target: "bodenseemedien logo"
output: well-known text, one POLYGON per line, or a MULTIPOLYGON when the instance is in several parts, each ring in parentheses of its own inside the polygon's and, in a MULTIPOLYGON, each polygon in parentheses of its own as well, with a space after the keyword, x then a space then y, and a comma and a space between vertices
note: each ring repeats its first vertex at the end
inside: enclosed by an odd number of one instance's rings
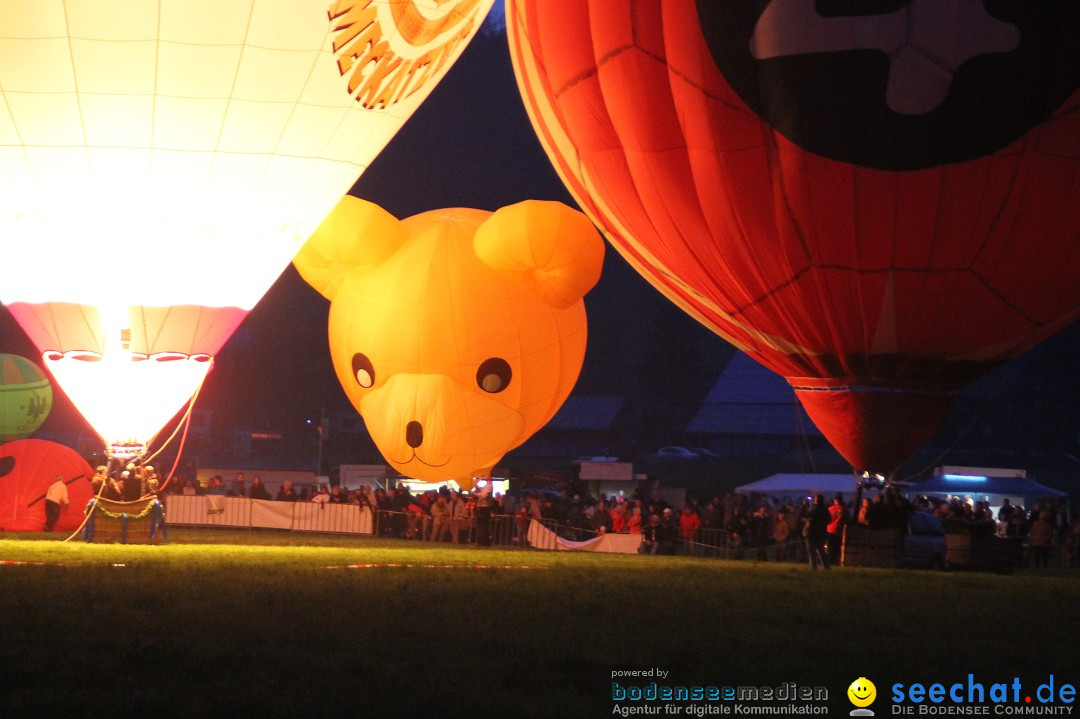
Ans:
POLYGON ((613 669, 611 686, 612 714, 623 717, 641 715, 696 716, 773 715, 825 716, 829 714, 829 693, 827 687, 803 685, 790 681, 774 685, 683 684, 673 679, 668 670, 656 666, 643 669, 613 669), (642 685, 637 681, 627 682, 626 677, 651 679, 642 685))
POLYGON ((849 712, 851 716, 874 716, 874 712, 867 708, 873 703, 876 698, 876 687, 870 680, 864 677, 859 677, 848 687, 847 694, 849 700, 856 708, 849 712))

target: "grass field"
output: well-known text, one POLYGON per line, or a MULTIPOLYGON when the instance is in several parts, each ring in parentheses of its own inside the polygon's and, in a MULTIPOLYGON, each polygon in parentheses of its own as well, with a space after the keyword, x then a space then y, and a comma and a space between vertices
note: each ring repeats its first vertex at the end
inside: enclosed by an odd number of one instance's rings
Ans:
MULTIPOLYGON (((85 545, 32 537, 0 538, 0 562, 0 577, 0 716, 121 716, 588 717, 612 716, 612 672, 663 668, 671 685, 826 686, 833 716, 847 716, 846 686, 862 675, 874 681, 882 698, 893 683, 963 681, 970 672, 988 684, 1018 677, 1032 688, 1050 675, 1077 684, 1080 631, 1080 576, 1076 571, 1008 576, 857 569, 814 573, 801 566, 691 559, 482 549, 271 532, 172 530, 173 543, 162 546, 85 545)), ((622 684, 656 681, 618 678, 622 684)), ((890 708, 879 698, 879 717, 890 708)))

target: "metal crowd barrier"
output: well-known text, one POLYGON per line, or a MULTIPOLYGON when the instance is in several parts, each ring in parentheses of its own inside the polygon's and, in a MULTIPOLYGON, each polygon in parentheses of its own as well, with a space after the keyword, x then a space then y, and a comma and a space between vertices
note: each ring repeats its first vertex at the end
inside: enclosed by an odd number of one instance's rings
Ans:
MULTIPOLYGON (((165 500, 167 524, 175 526, 266 528, 313 532, 359 534, 432 542, 433 523, 430 516, 347 504, 271 501, 216 495, 166 495, 165 500)), ((723 559, 806 562, 805 544, 801 539, 781 544, 771 543, 759 546, 733 541, 729 534, 720 529, 698 529, 693 540, 687 541, 677 534, 656 553, 679 554, 723 559)), ((593 530, 561 524, 553 519, 536 520, 551 533, 540 534, 533 545, 527 538, 530 518, 522 524, 514 515, 492 515, 490 526, 490 545, 495 546, 556 550, 559 538, 578 541, 594 538, 598 534, 593 530)), ((452 543, 452 532, 457 532, 459 544, 478 544, 477 517, 471 516, 448 521, 448 531, 440 531, 439 542, 452 543)))

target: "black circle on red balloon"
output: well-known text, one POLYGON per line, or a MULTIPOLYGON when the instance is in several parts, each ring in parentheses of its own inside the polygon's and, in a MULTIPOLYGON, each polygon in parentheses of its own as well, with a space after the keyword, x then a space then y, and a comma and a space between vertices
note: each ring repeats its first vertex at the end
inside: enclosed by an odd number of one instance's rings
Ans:
POLYGON ((979 158, 1008 146, 1051 117, 1080 86, 1080 0, 811 0, 754 0, 747 2, 697 0, 698 16, 708 47, 721 74, 743 101, 787 138, 809 152, 853 164, 885 170, 916 170, 979 158), (895 112, 885 100, 894 54, 873 48, 784 53, 758 60, 750 51, 751 38, 763 13, 772 2, 782 3, 777 8, 806 7, 821 21, 818 32, 829 33, 828 21, 843 18, 879 19, 903 12, 909 25, 919 7, 970 5, 1002 24, 1015 27, 1018 37, 1011 51, 974 53, 954 69, 938 104, 923 112, 895 112))

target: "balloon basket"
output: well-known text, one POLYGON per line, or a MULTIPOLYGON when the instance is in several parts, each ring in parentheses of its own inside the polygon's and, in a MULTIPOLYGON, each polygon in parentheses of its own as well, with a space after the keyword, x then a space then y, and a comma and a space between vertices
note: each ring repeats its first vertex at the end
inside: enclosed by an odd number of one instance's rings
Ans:
POLYGON ((150 544, 159 543, 168 539, 164 518, 164 509, 157 497, 151 496, 128 502, 98 498, 90 500, 86 509, 88 517, 82 533, 84 542, 95 543, 150 544))
POLYGON ((904 538, 899 529, 871 529, 857 525, 847 525, 844 529, 840 563, 844 566, 888 568, 895 568, 901 565, 904 538))

